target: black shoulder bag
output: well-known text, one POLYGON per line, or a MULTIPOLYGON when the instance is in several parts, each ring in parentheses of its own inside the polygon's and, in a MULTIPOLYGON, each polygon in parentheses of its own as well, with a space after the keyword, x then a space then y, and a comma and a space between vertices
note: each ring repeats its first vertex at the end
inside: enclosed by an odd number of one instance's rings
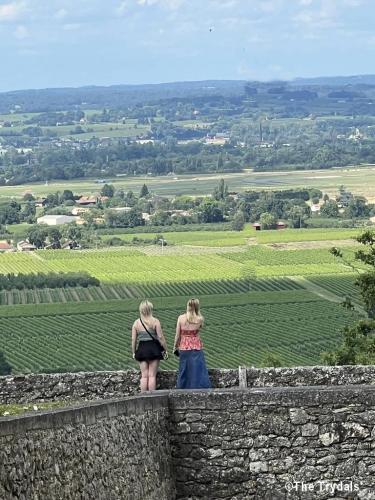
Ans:
POLYGON ((162 345, 158 338, 155 338, 149 331, 145 325, 141 318, 140 317, 140 321, 142 325, 145 330, 149 335, 152 339, 157 345, 160 350, 160 353, 165 361, 166 360, 168 359, 168 354, 167 352, 162 345))

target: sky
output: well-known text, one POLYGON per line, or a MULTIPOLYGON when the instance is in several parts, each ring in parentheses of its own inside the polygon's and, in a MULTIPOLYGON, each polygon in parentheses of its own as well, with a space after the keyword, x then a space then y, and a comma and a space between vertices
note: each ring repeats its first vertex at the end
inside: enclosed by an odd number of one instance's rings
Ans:
POLYGON ((0 0, 0 91, 20 89, 93 85, 131 84, 218 79, 249 80, 282 80, 303 77, 368 74, 375 74, 375 34, 373 28, 375 16, 375 0, 0 0))

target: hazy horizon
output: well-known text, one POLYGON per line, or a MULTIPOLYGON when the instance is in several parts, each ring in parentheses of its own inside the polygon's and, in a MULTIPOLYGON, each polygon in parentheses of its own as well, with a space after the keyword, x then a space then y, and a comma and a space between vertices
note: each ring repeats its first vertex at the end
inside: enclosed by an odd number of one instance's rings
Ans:
POLYGON ((37 0, 0 0, 0 41, 2 48, 2 66, 7 69, 0 77, 0 92, 24 89, 149 84, 189 81, 222 80, 252 80, 263 81, 367 74, 375 72, 370 66, 375 54, 375 38, 371 24, 375 13, 375 2, 367 0, 206 0, 203 4, 198 0, 107 0, 105 8, 100 0, 51 0, 46 6, 37 0))
POLYGON ((128 83, 120 82, 108 84, 101 84, 91 83, 79 85, 48 87, 29 87, 0 90, 0 93, 29 91, 40 90, 68 89, 93 88, 107 88, 123 86, 135 87, 140 86, 167 85, 171 85, 183 83, 194 83, 214 81, 218 82, 223 81, 243 82, 248 81, 263 83, 282 82, 295 82, 307 80, 335 78, 351 78, 375 76, 375 71, 374 74, 358 75, 351 74, 343 75, 317 75, 308 77, 298 76, 292 79, 288 80, 275 79, 261 80, 231 79, 209 79, 187 80, 164 81, 150 82, 128 83))

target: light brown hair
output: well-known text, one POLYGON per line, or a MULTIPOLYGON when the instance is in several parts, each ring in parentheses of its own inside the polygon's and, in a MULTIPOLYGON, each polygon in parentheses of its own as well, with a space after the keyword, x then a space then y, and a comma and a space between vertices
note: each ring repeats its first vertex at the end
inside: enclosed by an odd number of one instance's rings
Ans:
POLYGON ((187 303, 187 307, 186 318, 188 323, 199 324, 199 323, 203 324, 204 317, 200 314, 200 304, 198 299, 192 298, 187 303))
POLYGON ((146 322, 148 322, 153 319, 153 305, 150 301, 145 300, 140 303, 139 310, 140 315, 142 319, 146 320, 146 322))

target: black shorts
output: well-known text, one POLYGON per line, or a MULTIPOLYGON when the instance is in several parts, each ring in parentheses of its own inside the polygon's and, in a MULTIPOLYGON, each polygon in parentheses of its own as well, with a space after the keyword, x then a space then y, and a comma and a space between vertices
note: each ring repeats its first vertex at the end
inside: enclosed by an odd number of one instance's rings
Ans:
POLYGON ((164 358, 161 354, 160 349, 155 341, 140 341, 137 349, 135 353, 135 359, 140 362, 141 361, 146 361, 161 360, 164 358))

